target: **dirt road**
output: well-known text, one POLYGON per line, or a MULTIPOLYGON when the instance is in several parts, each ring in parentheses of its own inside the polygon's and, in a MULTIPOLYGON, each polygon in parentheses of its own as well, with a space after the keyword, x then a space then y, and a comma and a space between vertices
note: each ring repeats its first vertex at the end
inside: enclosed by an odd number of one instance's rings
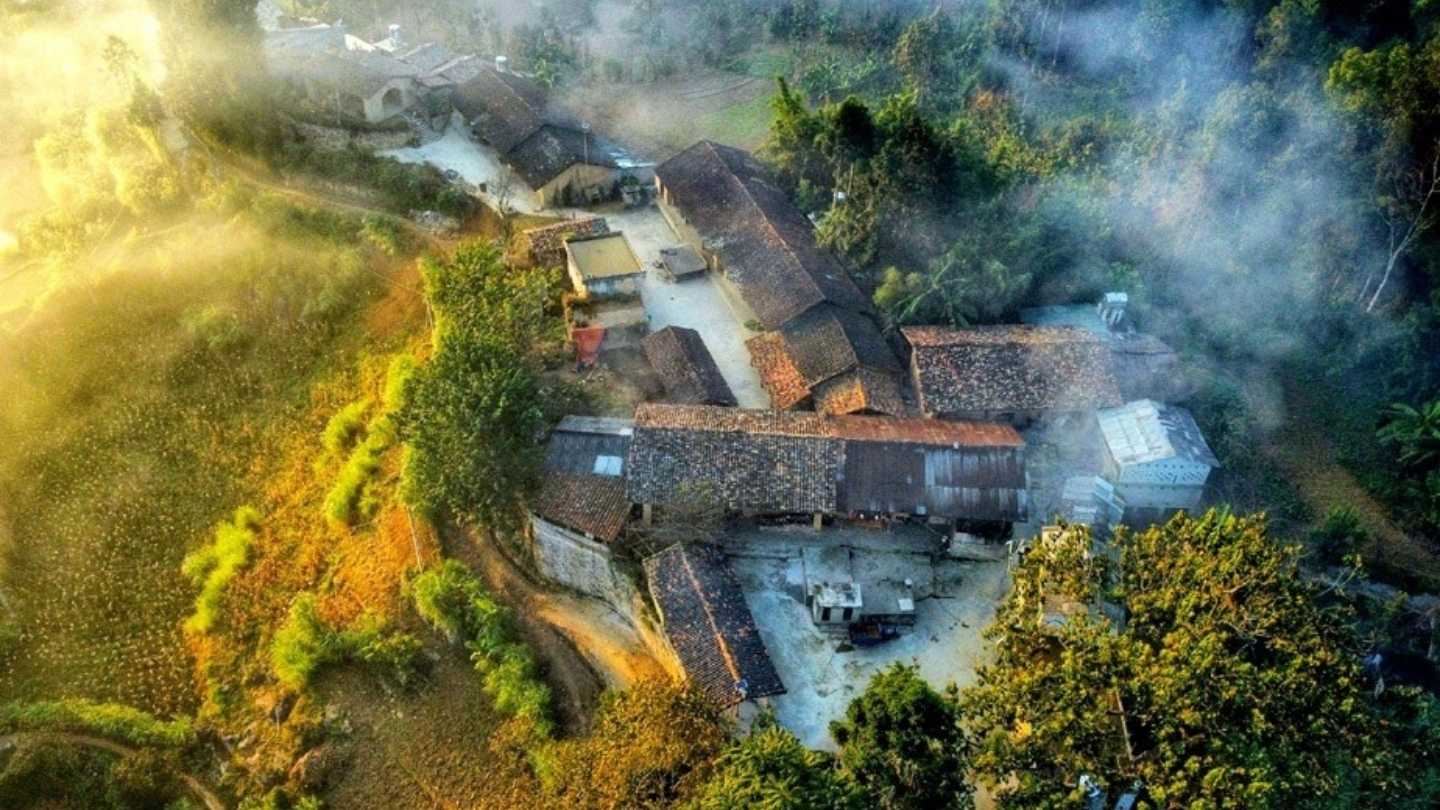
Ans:
MULTIPOLYGON (((138 749, 103 738, 86 735, 63 732, 34 731, 32 732, 18 732, 0 736, 0 745, 7 743, 16 743, 29 740, 87 747, 106 751, 123 756, 138 753, 138 749)), ((210 810, 226 810, 226 805, 198 779, 186 773, 177 773, 178 777, 190 792, 210 810)))
POLYGON ((637 632, 615 611, 600 601, 544 588, 517 565, 495 541, 484 533, 451 529, 442 539, 446 554, 466 563, 482 575, 488 586, 514 608, 521 631, 535 647, 561 700, 561 710, 570 722, 589 716, 602 689, 623 689, 642 679, 666 676, 665 670, 651 655, 637 632))

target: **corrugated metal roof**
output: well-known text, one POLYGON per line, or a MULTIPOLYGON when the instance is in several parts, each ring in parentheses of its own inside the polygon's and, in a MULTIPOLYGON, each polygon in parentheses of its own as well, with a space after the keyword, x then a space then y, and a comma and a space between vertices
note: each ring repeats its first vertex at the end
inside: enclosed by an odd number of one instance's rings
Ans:
POLYGON ((1097 414, 1102 435, 1113 458, 1122 466, 1142 464, 1169 459, 1181 459, 1216 467, 1221 466, 1204 439, 1192 415, 1185 409, 1175 406, 1166 406, 1147 399, 1134 401, 1118 407, 1101 410, 1097 414))

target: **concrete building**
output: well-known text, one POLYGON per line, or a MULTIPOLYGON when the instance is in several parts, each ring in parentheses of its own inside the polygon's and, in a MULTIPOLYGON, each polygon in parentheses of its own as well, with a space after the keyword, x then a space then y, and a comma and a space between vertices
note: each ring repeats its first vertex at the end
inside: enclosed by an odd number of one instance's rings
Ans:
POLYGON ((1141 400, 1097 412, 1097 417, 1105 451, 1104 473, 1128 510, 1141 509, 1165 512, 1183 509, 1194 510, 1201 504, 1208 475, 1220 465, 1189 411, 1179 407, 1163 405, 1150 400, 1141 400))
POLYGON ((638 297, 644 269, 630 244, 621 231, 595 235, 571 237, 564 242, 567 270, 574 289, 580 296, 592 300, 638 297))

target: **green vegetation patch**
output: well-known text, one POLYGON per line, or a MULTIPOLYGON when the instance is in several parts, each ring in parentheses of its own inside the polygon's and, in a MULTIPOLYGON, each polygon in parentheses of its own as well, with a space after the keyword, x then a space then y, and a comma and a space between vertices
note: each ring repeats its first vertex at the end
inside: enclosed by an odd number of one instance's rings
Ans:
POLYGON ((550 688, 541 680, 533 654, 517 637, 510 609, 499 602, 484 587, 474 573, 455 560, 447 560, 441 566, 429 569, 415 578, 410 585, 418 613, 429 623, 453 640, 463 640, 470 651, 475 668, 484 676, 484 690, 493 699, 498 711, 523 720, 538 738, 548 737, 553 729, 550 688))
POLYGON ((249 507, 239 507, 230 521, 222 522, 215 532, 214 542, 187 555, 181 566, 182 573, 202 588, 195 602, 195 610, 184 626, 189 632, 207 633, 215 624, 226 587, 234 576, 249 560, 250 549, 261 524, 261 517, 258 511, 249 507))
POLYGON ((8 732, 31 731, 65 732, 89 734, 139 746, 182 748, 190 746, 196 739, 196 731, 190 719, 182 716, 166 721, 138 709, 117 704, 99 703, 78 699, 55 701, 0 703, 0 728, 8 732))
POLYGON ((318 670, 326 666, 353 661, 379 666, 391 673, 403 684, 410 680, 421 646, 418 640, 406 634, 388 632, 385 622, 373 614, 367 614, 350 627, 337 631, 325 623, 317 614, 314 594, 303 593, 293 602, 285 623, 277 630, 271 644, 270 654, 273 671, 282 684, 296 691, 305 690, 318 670))

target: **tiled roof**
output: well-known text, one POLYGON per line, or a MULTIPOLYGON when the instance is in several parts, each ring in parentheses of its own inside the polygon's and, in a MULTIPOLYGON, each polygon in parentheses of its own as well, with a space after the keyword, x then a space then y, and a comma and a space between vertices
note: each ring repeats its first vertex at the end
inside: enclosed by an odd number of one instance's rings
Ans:
POLYGON ((778 332, 767 332, 749 339, 746 344, 751 356, 751 364, 757 369, 762 383, 770 396, 772 407, 783 410, 788 409, 802 402, 810 396, 810 391, 801 373, 794 365, 785 349, 783 339, 778 332))
POLYGON ((693 485, 712 489, 730 508, 763 513, 882 511, 1003 520, 1015 520, 1025 512, 1024 441, 1014 429, 1004 425, 914 418, 901 418, 653 404, 638 407, 628 467, 627 493, 637 503, 670 503, 693 485))
POLYGON ((551 102, 543 88, 526 77, 485 67, 455 89, 453 102, 479 138, 494 147, 528 186, 538 188, 552 180, 571 166, 582 162, 599 166, 619 167, 632 164, 635 160, 616 144, 585 130, 583 123, 566 109, 551 102))
POLYGON ((813 391, 815 410, 829 414, 875 413, 901 417, 907 413, 899 382, 895 375, 861 367, 844 373, 816 385, 813 391))
POLYGON ((908 327, 901 330, 912 347, 912 365, 921 410, 928 415, 986 414, 1041 411, 1076 411, 1115 405, 1122 400, 1112 372, 1108 345, 1104 339, 1080 328, 1019 325, 1008 325, 959 330, 937 327, 908 327))
POLYGON ((645 337, 642 346, 647 358, 660 377, 670 399, 681 403, 735 406, 737 401, 698 332, 688 328, 669 326, 645 337))
POLYGON ((604 542, 612 542, 620 535, 630 510, 630 502, 626 499, 624 478, 617 476, 566 473, 551 471, 545 474, 541 490, 531 507, 535 514, 552 523, 590 535, 604 542))
POLYGON ((828 304, 822 304, 814 307, 787 323, 779 330, 795 367, 802 373, 807 384, 811 386, 859 366, 897 373, 901 370, 898 361, 873 322, 868 316, 828 304))
POLYGON ((700 234, 707 248, 720 256, 723 272, 766 328, 775 329, 819 303, 827 302, 855 310, 866 310, 868 302, 838 261, 815 245, 813 229, 807 217, 792 204, 758 161, 745 151, 702 140, 654 169, 673 205, 700 234))
POLYGON ((606 221, 602 216, 583 219, 571 220, 529 229, 522 232, 528 245, 529 253, 538 266, 563 266, 566 260, 565 241, 572 237, 584 237, 608 233, 609 229, 606 221))
POLYGON ((455 106, 483 139, 503 154, 515 148, 546 124, 574 124, 574 119, 566 113, 550 106, 543 88, 529 80, 511 73, 485 69, 456 89, 453 97, 455 106))
POLYGON ((673 545, 644 561, 650 592, 662 616, 665 633, 690 682, 718 706, 729 707, 744 700, 782 694, 786 691, 772 664, 741 590, 740 584, 721 552, 711 545, 673 545))

